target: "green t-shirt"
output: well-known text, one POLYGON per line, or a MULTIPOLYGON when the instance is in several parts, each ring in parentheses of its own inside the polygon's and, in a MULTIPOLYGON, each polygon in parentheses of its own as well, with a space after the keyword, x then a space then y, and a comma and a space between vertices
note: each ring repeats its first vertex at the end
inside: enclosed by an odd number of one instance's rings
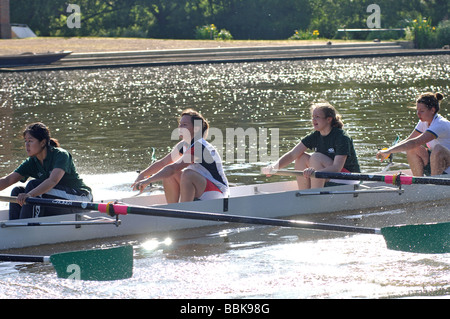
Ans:
POLYGON ((78 174, 74 165, 71 154, 62 148, 52 147, 48 147, 47 151, 47 155, 42 165, 36 157, 29 157, 14 171, 24 177, 21 182, 25 182, 30 177, 43 181, 50 177, 49 176, 54 168, 60 168, 66 172, 58 184, 59 185, 81 190, 85 190, 91 192, 91 189, 85 184, 78 174))
POLYGON ((360 169, 352 139, 342 129, 334 127, 328 135, 322 136, 319 131, 315 131, 302 139, 301 141, 307 148, 325 155, 334 160, 336 155, 346 155, 347 157, 344 168, 351 172, 360 172, 360 169))

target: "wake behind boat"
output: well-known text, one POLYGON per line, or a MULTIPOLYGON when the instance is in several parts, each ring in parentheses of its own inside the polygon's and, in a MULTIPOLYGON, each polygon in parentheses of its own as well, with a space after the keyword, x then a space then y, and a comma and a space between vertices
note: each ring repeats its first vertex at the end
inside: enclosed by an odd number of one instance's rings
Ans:
MULTIPOLYGON (((348 210, 365 209, 439 200, 448 197, 448 185, 429 185, 415 184, 399 187, 381 182, 368 182, 299 191, 295 181, 280 182, 231 187, 230 198, 205 201, 199 201, 171 204, 166 203, 164 194, 154 194, 128 197, 117 200, 126 205, 163 208, 170 211, 202 212, 268 218, 279 218, 322 213, 331 213, 348 210)), ((82 211, 75 214, 7 221, 9 210, 5 209, 0 212, 0 249, 19 248, 44 244, 49 244, 143 234, 162 233, 178 230, 213 225, 221 222, 154 216, 146 216, 129 214, 112 217, 99 212, 82 211)))

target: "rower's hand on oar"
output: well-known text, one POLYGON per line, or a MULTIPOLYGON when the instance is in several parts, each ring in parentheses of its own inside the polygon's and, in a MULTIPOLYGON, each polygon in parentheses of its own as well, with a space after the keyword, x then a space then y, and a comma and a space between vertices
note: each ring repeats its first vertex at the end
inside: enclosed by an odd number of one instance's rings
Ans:
POLYGON ((390 155, 390 153, 387 148, 383 148, 383 149, 379 151, 376 155, 376 158, 380 160, 381 162, 388 158, 390 155))
POLYGON ((262 168, 261 171, 262 174, 267 176, 268 177, 272 176, 272 174, 276 172, 276 170, 274 166, 273 165, 269 165, 267 166, 262 168))
POLYGON ((26 201, 26 199, 30 197, 31 196, 27 193, 20 193, 17 197, 17 203, 21 206, 25 205, 26 201))
POLYGON ((134 191, 138 190, 141 194, 143 192, 146 187, 150 184, 148 181, 148 179, 144 179, 146 180, 141 180, 137 181, 131 186, 134 191))
POLYGON ((307 178, 311 178, 314 174, 315 173, 315 169, 313 168, 305 168, 307 169, 303 170, 303 177, 307 178))

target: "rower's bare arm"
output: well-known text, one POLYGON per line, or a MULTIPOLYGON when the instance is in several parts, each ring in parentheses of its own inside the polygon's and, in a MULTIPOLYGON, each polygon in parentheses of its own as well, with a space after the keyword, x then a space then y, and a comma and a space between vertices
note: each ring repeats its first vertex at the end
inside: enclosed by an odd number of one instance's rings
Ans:
POLYGON ((407 139, 395 145, 388 149, 389 152, 392 153, 404 152, 420 146, 425 145, 429 142, 436 138, 435 137, 432 133, 431 133, 427 131, 423 133, 420 133, 416 131, 414 131, 407 139))
POLYGON ((276 164, 275 169, 280 169, 285 167, 296 160, 297 159, 307 150, 306 146, 301 142, 298 144, 292 149, 280 158, 276 164))
POLYGON ((409 137, 402 141, 387 149, 382 150, 377 153, 376 157, 382 161, 387 158, 388 158, 391 153, 405 152, 425 144, 429 142, 435 138, 433 134, 427 131, 423 133, 417 132, 419 131, 414 130, 409 137))
POLYGON ((23 177, 19 173, 15 172, 12 173, 0 179, 0 191, 20 181, 23 177))
POLYGON ((179 147, 180 143, 178 143, 173 149, 173 150, 161 159, 156 161, 139 174, 137 178, 136 177, 136 182, 144 179, 155 174, 161 170, 165 167, 177 161, 182 156, 179 151, 179 147))
POLYGON ((65 173, 64 169, 58 168, 54 168, 50 174, 50 176, 35 188, 31 190, 28 194, 30 197, 34 197, 39 196, 49 191, 55 187, 60 181, 63 177, 65 173))

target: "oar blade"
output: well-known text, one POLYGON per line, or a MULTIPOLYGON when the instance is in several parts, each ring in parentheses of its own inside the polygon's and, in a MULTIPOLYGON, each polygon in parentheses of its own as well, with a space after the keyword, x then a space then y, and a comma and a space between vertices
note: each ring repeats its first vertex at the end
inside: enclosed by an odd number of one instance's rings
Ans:
POLYGON ((118 280, 131 278, 133 273, 133 247, 129 245, 104 249, 98 249, 59 253, 51 256, 50 261, 53 265, 59 278, 79 280, 104 281, 118 280))
POLYGON ((406 225, 387 227, 381 229, 381 232, 386 242, 388 249, 419 253, 437 254, 450 252, 450 222, 446 222, 444 223, 425 224, 417 225, 406 225))

